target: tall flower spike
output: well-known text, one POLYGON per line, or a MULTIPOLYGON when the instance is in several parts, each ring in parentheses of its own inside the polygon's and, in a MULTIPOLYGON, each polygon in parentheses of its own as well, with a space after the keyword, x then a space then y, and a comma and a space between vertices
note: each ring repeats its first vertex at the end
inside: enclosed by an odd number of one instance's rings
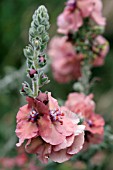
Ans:
POLYGON ((43 93, 38 89, 48 82, 48 77, 44 73, 42 69, 46 64, 46 58, 45 51, 49 37, 47 31, 49 28, 49 23, 48 21, 49 17, 46 10, 44 6, 41 6, 35 11, 29 32, 29 38, 30 44, 24 49, 24 53, 27 59, 27 64, 28 76, 32 81, 32 90, 27 82, 23 82, 23 87, 21 93, 27 96, 26 99, 28 104, 21 107, 18 112, 16 119, 17 119, 16 134, 20 141, 17 143, 17 147, 19 147, 26 142, 25 147, 26 152, 36 154, 39 160, 44 163, 48 162, 49 158, 55 162, 61 163, 70 159, 73 155, 78 153, 82 149, 84 142, 84 133, 85 125, 79 125, 80 120, 76 114, 71 112, 64 107, 59 107, 57 100, 52 97, 50 92, 45 92, 43 93))
POLYGON ((42 87, 43 85, 49 83, 48 78, 46 75, 46 80, 44 81, 41 75, 44 74, 42 70, 42 69, 46 64, 46 58, 45 49, 46 49, 49 38, 48 32, 47 32, 50 26, 49 21, 49 16, 46 8, 42 5, 37 9, 33 15, 30 29, 29 30, 29 40, 30 44, 24 49, 24 54, 27 59, 27 67, 28 77, 31 79, 32 83, 32 88, 31 90, 29 84, 27 87, 27 91, 23 88, 25 87, 24 85, 20 93, 26 96, 35 97, 38 95, 39 91, 39 87, 42 87))

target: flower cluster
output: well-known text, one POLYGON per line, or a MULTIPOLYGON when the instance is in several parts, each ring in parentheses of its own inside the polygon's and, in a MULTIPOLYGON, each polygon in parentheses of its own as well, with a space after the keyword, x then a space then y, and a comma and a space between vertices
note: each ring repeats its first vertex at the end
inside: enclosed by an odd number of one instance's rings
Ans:
POLYGON ((85 126, 85 142, 91 144, 97 144, 103 141, 104 133, 104 124, 105 124, 104 120, 101 115, 95 113, 95 104, 93 100, 93 94, 91 94, 87 96, 82 93, 71 93, 71 95, 70 93, 66 102, 65 101, 65 106, 73 112, 77 113, 80 117, 83 122, 83 123, 85 126))
POLYGON ((49 158, 55 162, 59 162, 60 163, 65 161, 69 159, 75 154, 79 152, 82 148, 84 143, 84 125, 78 125, 79 121, 79 119, 76 114, 70 111, 64 107, 59 107, 56 99, 52 98, 50 93, 46 94, 44 93, 40 93, 38 97, 34 99, 35 98, 27 98, 28 104, 20 108, 20 109, 17 115, 17 124, 16 133, 19 139, 19 144, 18 142, 17 146, 21 146, 24 141, 27 140, 26 144, 25 149, 28 153, 32 153, 37 154, 39 160, 45 163, 47 163, 49 158))
POLYGON ((105 18, 102 15, 102 4, 101 0, 68 0, 68 3, 67 1, 66 6, 63 12, 58 18, 58 32, 64 34, 66 34, 70 32, 74 32, 78 31, 78 30, 84 23, 84 19, 87 18, 91 19, 92 20, 97 24, 103 26, 105 26, 106 22, 105 18))
POLYGON ((58 33, 64 34, 63 38, 59 36, 55 37, 51 40, 48 52, 49 56, 50 56, 53 73, 54 77, 58 82, 63 83, 68 82, 72 80, 78 80, 81 76, 82 69, 82 65, 87 62, 91 67, 99 66, 103 66, 104 60, 109 50, 109 45, 107 40, 101 35, 103 32, 105 24, 106 24, 105 19, 102 15, 102 4, 101 0, 68 0, 66 4, 66 6, 62 14, 59 15, 57 24, 58 26, 58 33), (92 23, 92 20, 95 21, 96 25, 92 23))

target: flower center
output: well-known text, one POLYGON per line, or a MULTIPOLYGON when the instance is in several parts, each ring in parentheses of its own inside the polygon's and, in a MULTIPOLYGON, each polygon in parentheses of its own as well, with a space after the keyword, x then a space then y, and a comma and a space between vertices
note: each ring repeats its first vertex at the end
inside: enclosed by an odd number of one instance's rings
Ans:
POLYGON ((50 115, 51 121, 54 121, 52 122, 57 121, 61 123, 62 126, 63 124, 63 123, 62 119, 64 115, 64 114, 59 111, 61 110, 56 109, 58 110, 50 110, 50 115))
POLYGON ((36 119, 39 119, 39 114, 40 113, 36 112, 37 111, 33 109, 30 113, 28 120, 29 121, 33 123, 34 123, 38 120, 36 119))
POLYGON ((86 121, 90 128, 91 127, 93 126, 93 122, 90 120, 88 120, 86 121))

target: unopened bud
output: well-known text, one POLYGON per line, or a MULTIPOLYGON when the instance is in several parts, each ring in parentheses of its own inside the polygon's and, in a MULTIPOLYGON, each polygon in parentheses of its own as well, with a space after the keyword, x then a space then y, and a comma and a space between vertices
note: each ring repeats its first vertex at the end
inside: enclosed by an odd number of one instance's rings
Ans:
POLYGON ((31 69, 30 68, 29 73, 30 78, 34 78, 34 75, 38 73, 37 72, 35 69, 31 69))
POLYGON ((44 55, 42 56, 38 56, 38 63, 40 67, 41 67, 45 66, 46 62, 46 56, 44 55))

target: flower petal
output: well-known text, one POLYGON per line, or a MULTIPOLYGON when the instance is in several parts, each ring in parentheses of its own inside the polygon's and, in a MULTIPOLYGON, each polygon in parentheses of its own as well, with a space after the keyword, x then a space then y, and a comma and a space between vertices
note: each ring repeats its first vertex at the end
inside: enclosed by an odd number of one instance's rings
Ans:
POLYGON ((21 121, 21 122, 17 124, 17 127, 15 133, 16 131, 16 134, 18 137, 20 139, 18 144, 17 145, 17 146, 21 145, 24 141, 26 139, 30 139, 34 137, 38 136, 38 128, 36 124, 31 122, 23 121, 21 121))
POLYGON ((66 153, 66 149, 62 150, 59 150, 61 151, 55 152, 53 151, 50 156, 51 159, 55 162, 62 163, 70 159, 72 155, 70 155, 66 153))
POLYGON ((28 109, 28 105, 29 104, 25 105, 19 109, 19 112, 18 112, 16 117, 17 121, 18 122, 26 119, 28 115, 28 114, 30 111, 29 107, 28 109))
POLYGON ((48 164, 49 155, 51 154, 52 146, 50 144, 46 143, 45 143, 41 146, 40 146, 37 152, 37 157, 41 162, 46 164, 47 162, 48 164))
POLYGON ((82 148, 84 143, 84 133, 79 134, 81 135, 75 136, 75 138, 73 144, 67 149, 67 153, 70 154, 75 154, 79 152, 82 148))
POLYGON ((42 145, 44 143, 41 138, 37 137, 38 138, 31 139, 30 138, 25 146, 25 148, 26 152, 30 153, 34 153, 32 154, 37 153, 37 151, 41 144, 42 145))
POLYGON ((63 142, 65 138, 65 137, 64 135, 59 133, 56 129, 54 125, 52 123, 49 118, 43 116, 43 117, 38 120, 39 132, 40 135, 44 141, 51 144, 52 145, 57 145, 63 142))
POLYGON ((61 151, 59 150, 64 149, 72 145, 72 144, 74 140, 74 136, 75 138, 74 133, 73 135, 66 137, 66 138, 63 143, 60 144, 53 147, 53 150, 56 151, 61 151))

